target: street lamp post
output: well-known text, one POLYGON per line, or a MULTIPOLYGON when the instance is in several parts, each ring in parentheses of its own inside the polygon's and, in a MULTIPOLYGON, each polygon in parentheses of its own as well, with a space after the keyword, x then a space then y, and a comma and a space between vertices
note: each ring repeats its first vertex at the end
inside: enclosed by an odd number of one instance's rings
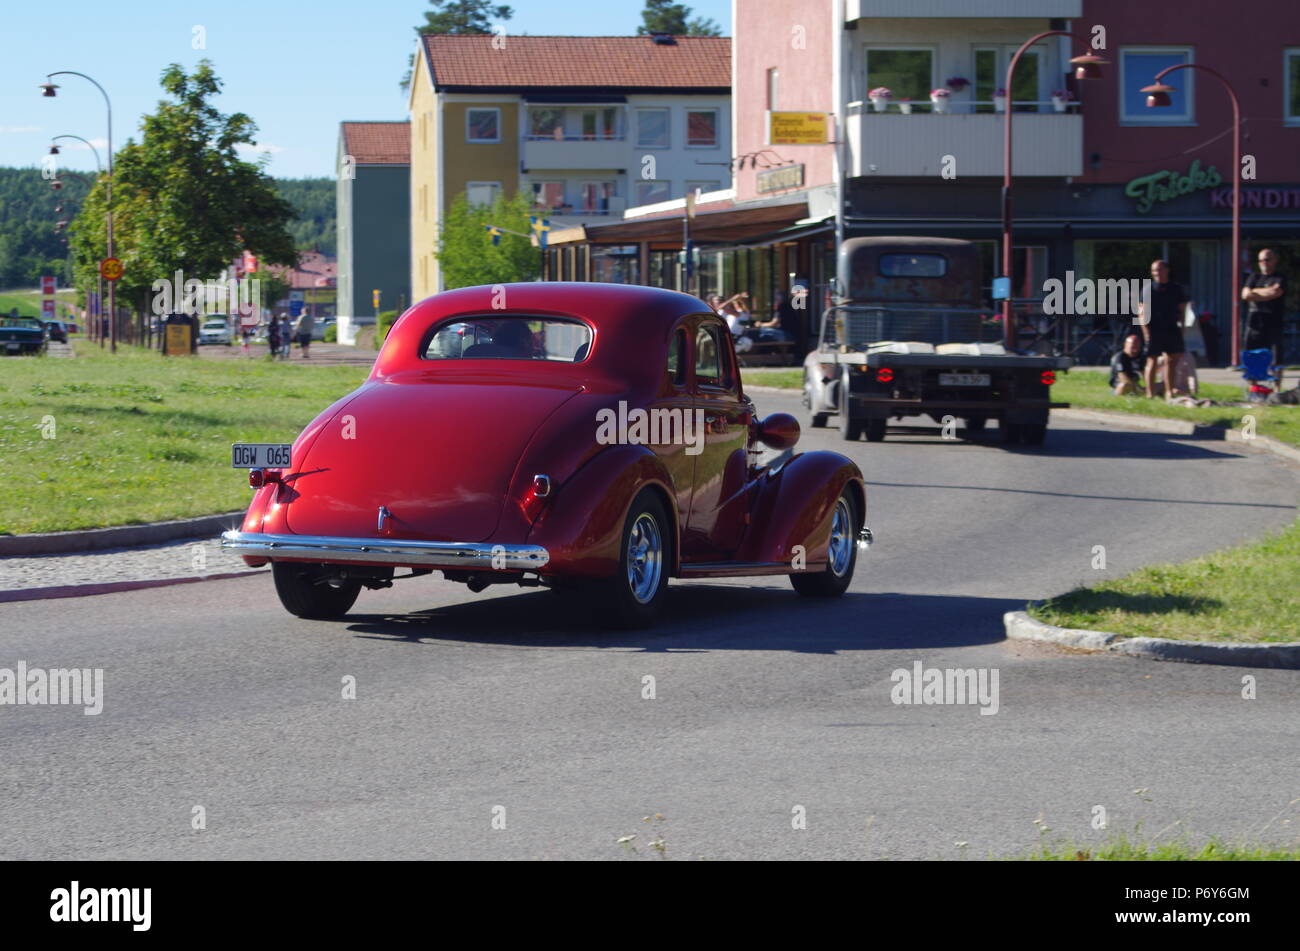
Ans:
MULTIPOLYGON (((1014 99, 1009 99, 1005 113, 1004 136, 1004 177, 1002 195, 1002 271, 1009 281, 1013 273, 1012 155, 1012 118, 1014 110, 1014 99)), ((1006 75, 1005 86, 1010 98, 1014 89, 1013 81, 1016 68, 1021 57, 1028 48, 1041 40, 1051 36, 1073 37, 1071 33, 1061 30, 1050 30, 1038 34, 1023 43, 1011 58, 1006 75)), ((1091 53, 1071 58, 1070 63, 1075 66, 1075 77, 1080 80, 1100 78, 1100 67, 1108 62, 1091 53)), ((1002 317, 1004 329, 1004 346, 1009 350, 1015 348, 1015 327, 1009 286, 1002 302, 1002 317)))
POLYGON ((1166 107, 1172 104, 1169 94, 1177 89, 1162 82, 1163 77, 1175 70, 1189 68, 1201 70, 1216 78, 1224 87, 1230 99, 1233 113, 1233 191, 1231 237, 1231 297, 1231 347, 1230 366, 1239 363, 1240 329, 1241 259, 1240 255, 1241 161, 1241 139, 1240 104, 1234 89, 1225 77, 1213 68, 1195 63, 1184 63, 1167 67, 1156 74, 1152 84, 1140 90, 1148 94, 1146 105, 1150 107, 1166 107))
MULTIPOLYGON (((47 83, 38 85, 43 91, 43 97, 55 97, 58 86, 51 81, 55 75, 74 75, 90 81, 101 93, 107 106, 107 140, 108 166, 106 186, 106 224, 107 256, 111 258, 115 256, 112 208, 113 161, 114 155, 112 143, 112 113, 111 100, 102 86, 90 76, 76 71, 59 71, 47 75, 47 83)), ((115 281, 109 281, 110 348, 115 354, 117 341, 117 318, 115 302, 115 281)))
MULTIPOLYGON (((97 274, 97 287, 95 325, 90 328, 92 340, 97 341, 102 349, 103 343, 102 325, 103 303, 103 277, 97 274)), ((60 154, 60 149, 55 143, 62 139, 74 139, 83 143, 91 150, 95 160, 98 174, 103 174, 103 166, 98 151, 91 142, 79 136, 68 134, 52 136, 49 154, 56 155, 60 154)))

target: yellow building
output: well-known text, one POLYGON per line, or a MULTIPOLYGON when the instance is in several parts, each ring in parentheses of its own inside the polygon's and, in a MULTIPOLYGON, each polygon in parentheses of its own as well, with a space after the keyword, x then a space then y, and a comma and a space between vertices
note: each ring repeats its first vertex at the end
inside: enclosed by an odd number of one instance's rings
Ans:
POLYGON ((411 146, 411 300, 417 301, 442 289, 436 252, 441 214, 463 192, 471 202, 490 202, 497 191, 526 188, 556 228, 617 220, 627 207, 681 198, 688 191, 710 191, 731 185, 730 39, 710 37, 560 37, 432 34, 421 37, 410 88, 411 146))

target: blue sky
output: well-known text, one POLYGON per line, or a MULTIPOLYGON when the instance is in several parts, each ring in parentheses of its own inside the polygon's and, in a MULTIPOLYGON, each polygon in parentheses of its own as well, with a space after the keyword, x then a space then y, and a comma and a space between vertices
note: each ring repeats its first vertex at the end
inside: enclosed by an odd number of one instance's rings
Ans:
MULTIPOLYGON (((43 98, 37 86, 50 71, 75 70, 93 76, 113 98, 115 146, 138 134, 139 116, 154 109, 162 94, 157 80, 164 66, 175 61, 190 69, 200 58, 209 58, 226 85, 217 106, 224 112, 245 111, 259 124, 258 142, 270 155, 269 173, 285 177, 332 176, 338 125, 344 119, 405 119, 405 98, 397 86, 415 42, 413 28, 428 8, 426 0, 320 0, 313 2, 188 2, 184 0, 63 0, 41 3, 6 3, 0 30, 0 166, 37 166, 53 134, 76 134, 101 145, 107 131, 103 100, 93 85, 73 75, 55 78, 62 87, 56 99, 43 98), (194 49, 194 27, 203 27, 206 49, 194 49)), ((640 23, 643 0, 603 0, 597 2, 518 0, 506 31, 539 35, 631 35, 640 23)), ((730 0, 688 1, 694 16, 710 17, 730 35, 730 0)), ((69 142, 59 166, 92 171, 95 162, 84 146, 69 142)))

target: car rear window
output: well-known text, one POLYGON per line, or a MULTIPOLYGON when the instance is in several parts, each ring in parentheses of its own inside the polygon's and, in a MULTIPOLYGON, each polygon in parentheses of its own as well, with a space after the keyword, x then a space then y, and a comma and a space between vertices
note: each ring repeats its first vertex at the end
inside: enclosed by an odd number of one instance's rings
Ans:
POLYGON ((879 259, 879 270, 882 277, 943 277, 947 270, 947 259, 941 254, 882 254, 879 259))
POLYGON ((592 336, 590 328, 578 321, 556 318, 514 315, 510 316, 460 319, 445 323, 436 328, 424 350, 423 359, 435 360, 496 359, 530 360, 573 363, 583 361, 589 352, 592 336))

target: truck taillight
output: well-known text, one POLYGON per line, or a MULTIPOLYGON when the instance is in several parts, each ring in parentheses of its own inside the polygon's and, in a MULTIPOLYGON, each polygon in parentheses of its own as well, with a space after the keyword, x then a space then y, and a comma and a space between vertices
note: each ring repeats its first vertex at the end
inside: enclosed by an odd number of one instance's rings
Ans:
POLYGON ((894 378, 894 373, 892 369, 887 367, 884 367, 877 370, 876 376, 878 381, 882 383, 890 383, 894 378))
POLYGON ((1055 372, 1048 370, 1050 371, 1044 371, 1041 375, 1041 383, 1048 386, 1055 384, 1055 372))

